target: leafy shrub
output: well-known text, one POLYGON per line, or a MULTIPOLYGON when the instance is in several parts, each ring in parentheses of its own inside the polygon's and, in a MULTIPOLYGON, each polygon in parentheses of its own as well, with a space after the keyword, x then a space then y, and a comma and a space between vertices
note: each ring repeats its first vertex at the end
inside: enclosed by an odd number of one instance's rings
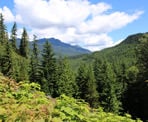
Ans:
POLYGON ((102 108, 96 109, 94 109, 90 108, 89 104, 80 99, 76 99, 62 95, 59 97, 55 99, 45 95, 44 93, 40 91, 40 87, 38 84, 32 83, 28 83, 24 81, 17 83, 14 81, 5 77, 0 74, 0 122, 2 121, 11 122, 60 122, 136 122, 142 122, 139 120, 132 120, 130 115, 123 116, 119 116, 112 113, 107 113, 102 110, 102 108))
POLYGON ((40 86, 38 84, 32 83, 26 83, 25 81, 18 83, 15 82, 15 81, 7 79, 7 78, 0 76, 0 119, 7 121, 28 121, 44 119, 49 119, 53 110, 54 106, 52 100, 47 98, 44 93, 39 91, 40 90, 40 86))
POLYGON ((53 121, 56 122, 61 122, 59 121, 66 122, 136 122, 141 122, 141 120, 132 120, 130 115, 122 116, 116 115, 112 113, 108 113, 104 112, 102 108, 94 109, 90 108, 88 104, 82 100, 77 100, 73 98, 68 97, 64 95, 61 95, 58 99, 57 97, 57 102, 54 110, 52 114, 52 116, 53 120, 58 119, 58 121, 53 121))

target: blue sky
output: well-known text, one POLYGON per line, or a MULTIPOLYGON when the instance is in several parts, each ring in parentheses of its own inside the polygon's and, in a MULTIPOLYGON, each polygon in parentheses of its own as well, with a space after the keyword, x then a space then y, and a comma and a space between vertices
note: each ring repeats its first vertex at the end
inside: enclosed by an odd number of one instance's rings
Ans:
POLYGON ((148 6, 148 0, 115 0, 0 0, 0 13, 3 13, 7 27, 9 32, 15 20, 18 26, 18 36, 21 36, 23 26, 27 28, 30 40, 34 34, 39 38, 48 37, 54 37, 59 39, 64 42, 69 43, 75 45, 79 45, 85 48, 89 49, 93 51, 99 50, 104 48, 112 46, 120 42, 124 39, 129 35, 142 32, 147 32, 148 9, 147 4, 148 6))

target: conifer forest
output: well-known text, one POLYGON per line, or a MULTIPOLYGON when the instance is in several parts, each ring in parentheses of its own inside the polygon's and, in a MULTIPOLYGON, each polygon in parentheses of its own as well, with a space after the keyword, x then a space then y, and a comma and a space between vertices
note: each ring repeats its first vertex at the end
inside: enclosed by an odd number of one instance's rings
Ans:
POLYGON ((17 33, 17 23, 13 23, 10 35, 8 35, 7 29, 3 15, 0 13, 0 122, 140 122, 148 120, 148 33, 140 33, 128 36, 126 39, 116 46, 104 49, 100 51, 93 52, 76 56, 56 56, 51 45, 47 39, 43 44, 43 48, 42 50, 38 44, 38 35, 35 35, 31 44, 29 38, 26 28, 24 26, 21 38, 18 38, 17 33))

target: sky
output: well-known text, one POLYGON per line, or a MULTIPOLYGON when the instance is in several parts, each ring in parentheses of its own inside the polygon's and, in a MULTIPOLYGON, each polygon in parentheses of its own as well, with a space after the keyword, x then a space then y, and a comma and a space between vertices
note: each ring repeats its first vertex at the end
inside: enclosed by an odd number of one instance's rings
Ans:
POLYGON ((21 36, 23 28, 25 26, 31 41, 34 34, 39 38, 49 38, 53 37, 71 45, 78 45, 89 50, 94 51, 100 50, 109 47, 113 46, 119 43, 125 39, 129 35, 137 33, 147 32, 148 12, 148 0, 0 0, 0 13, 2 13, 4 17, 7 28, 8 33, 10 33, 12 27, 14 22, 18 23, 17 24, 17 33, 18 37, 22 37, 21 36))

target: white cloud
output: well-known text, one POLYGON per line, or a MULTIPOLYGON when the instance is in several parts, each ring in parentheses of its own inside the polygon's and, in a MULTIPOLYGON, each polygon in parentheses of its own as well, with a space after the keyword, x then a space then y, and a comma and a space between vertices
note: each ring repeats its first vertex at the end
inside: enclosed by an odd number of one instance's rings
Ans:
POLYGON ((12 13, 10 9, 8 7, 4 6, 3 8, 0 8, 0 13, 2 13, 5 19, 5 22, 10 23, 8 22, 12 22, 16 19, 15 18, 12 13))
POLYGON ((7 11, 7 16, 8 14, 11 21, 15 19, 17 22, 22 24, 27 27, 29 27, 31 31, 28 33, 31 35, 36 34, 39 38, 46 37, 54 37, 59 39, 65 42, 82 46, 91 50, 99 50, 106 47, 110 46, 115 44, 114 43, 111 37, 108 36, 108 33, 121 28, 132 22, 140 17, 140 16, 143 12, 141 11, 133 12, 133 14, 129 14, 124 12, 114 11, 116 12, 110 11, 112 8, 112 6, 106 3, 100 2, 96 3, 98 4, 93 4, 87 0, 14 0, 15 5, 14 8, 16 14, 14 18, 11 12, 8 8, 2 11, 7 11))
POLYGON ((28 24, 32 27, 39 28, 45 28, 53 26, 73 26, 85 20, 90 13, 89 9, 88 11, 89 4, 87 1, 75 0, 68 1, 62 0, 52 0, 48 1, 42 0, 24 0, 26 1, 19 0, 15 0, 15 6, 17 13, 21 15, 23 20, 24 20, 24 23, 28 24))
POLYGON ((103 32, 107 33, 112 31, 116 29, 119 29, 125 26, 135 20, 139 18, 139 16, 144 12, 138 11, 140 12, 137 12, 131 15, 129 15, 123 12, 116 12, 109 14, 98 15, 94 17, 90 20, 86 21, 88 22, 83 22, 80 27, 80 32, 83 33, 89 32, 96 33, 105 33, 103 32))

